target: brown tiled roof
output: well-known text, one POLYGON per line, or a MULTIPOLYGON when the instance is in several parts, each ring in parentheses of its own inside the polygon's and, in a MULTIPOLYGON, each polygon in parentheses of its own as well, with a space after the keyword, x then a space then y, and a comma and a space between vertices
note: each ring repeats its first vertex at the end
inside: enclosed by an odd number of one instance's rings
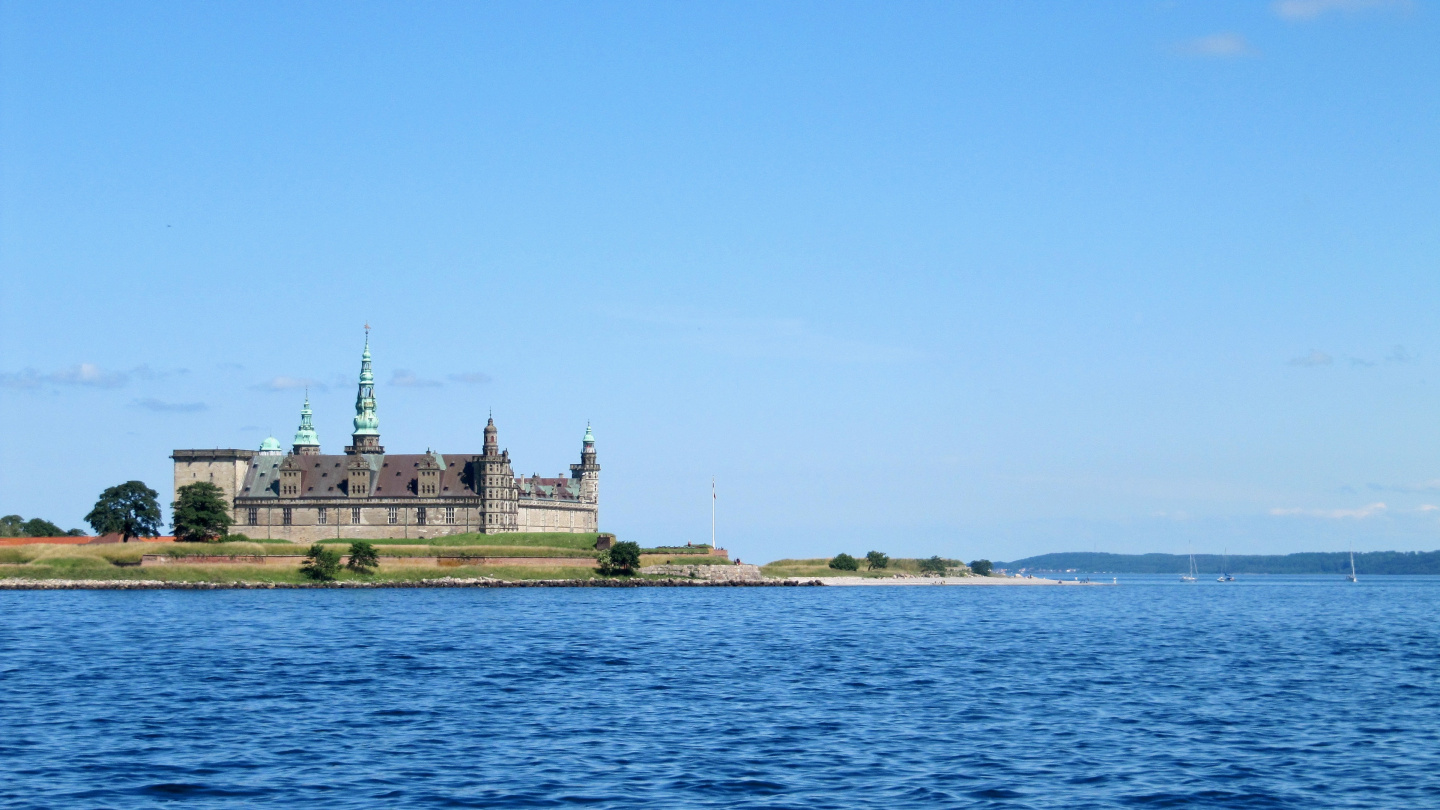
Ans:
MULTIPOLYGON (((284 456, 255 456, 248 470, 239 495, 243 498, 278 498, 281 465, 287 457, 300 463, 301 470, 300 497, 334 498, 345 496, 348 485, 347 465, 356 457, 347 455, 284 456)), ((426 454, 388 454, 383 456, 365 456, 371 463, 371 498, 418 498, 418 472, 426 458, 426 454)), ((483 457, 479 454, 434 454, 434 458, 441 464, 439 497, 474 497, 473 480, 468 470, 470 464, 483 457)), ((567 478, 543 478, 536 476, 516 479, 521 499, 538 498, 548 500, 579 501, 579 481, 567 478)))

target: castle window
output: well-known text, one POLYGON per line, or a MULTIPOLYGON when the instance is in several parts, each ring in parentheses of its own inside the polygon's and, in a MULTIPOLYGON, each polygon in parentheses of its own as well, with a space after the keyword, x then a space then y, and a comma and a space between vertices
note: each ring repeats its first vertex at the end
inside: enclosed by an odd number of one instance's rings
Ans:
POLYGON ((445 514, 445 522, 448 524, 455 524, 456 520, 455 507, 446 507, 445 514))
POLYGON ((351 508, 351 525, 359 525, 361 522, 361 512, 360 508, 351 508))
POLYGON ((328 509, 325 507, 319 507, 317 511, 317 521, 319 525, 326 525, 328 521, 328 509))
POLYGON ((416 513, 417 525, 427 525, 427 509, 424 507, 418 507, 416 513))
POLYGON ((282 524, 286 526, 292 525, 292 508, 287 507, 282 509, 282 524))
POLYGON ((258 508, 249 508, 247 511, 247 524, 253 526, 258 524, 258 508))
POLYGON ((397 507, 388 507, 387 522, 392 525, 398 523, 398 511, 397 507))

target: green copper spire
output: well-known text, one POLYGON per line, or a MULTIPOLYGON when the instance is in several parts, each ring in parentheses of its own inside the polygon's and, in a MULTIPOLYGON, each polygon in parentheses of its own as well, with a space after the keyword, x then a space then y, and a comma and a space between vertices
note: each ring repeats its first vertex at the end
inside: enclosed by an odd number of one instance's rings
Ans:
POLYGON ((589 422, 587 420, 587 426, 585 434, 582 441, 586 444, 593 444, 595 440, 593 436, 589 422))
POLYGON ((357 392, 356 413, 354 420, 354 436, 379 436, 378 419, 376 413, 376 403, 374 395, 374 381, 368 342, 369 328, 367 323, 365 345, 362 355, 362 363, 357 392))
POLYGON ((293 440, 294 452, 301 453, 303 448, 318 448, 320 443, 312 422, 312 412, 309 405, 307 391, 301 413, 301 422, 293 440))

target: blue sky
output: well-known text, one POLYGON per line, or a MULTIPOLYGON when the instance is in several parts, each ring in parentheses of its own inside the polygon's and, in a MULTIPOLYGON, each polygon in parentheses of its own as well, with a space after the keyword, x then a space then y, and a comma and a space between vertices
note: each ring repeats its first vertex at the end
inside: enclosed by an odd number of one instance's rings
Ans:
POLYGON ((371 322, 383 443, 394 452, 476 452, 491 408, 520 473, 556 474, 576 459, 586 420, 594 422, 602 467, 602 525, 642 544, 708 539, 710 476, 719 479, 721 543, 748 560, 865 551, 1001 559, 1064 550, 1277 553, 1303 550, 1440 549, 1440 24, 1432 2, 1287 0, 1277 3, 180 3, 0 3, 0 510, 78 526, 102 487, 137 477, 166 493, 172 447, 253 446, 272 433, 288 444, 307 384, 326 451, 347 443, 363 323, 371 322))

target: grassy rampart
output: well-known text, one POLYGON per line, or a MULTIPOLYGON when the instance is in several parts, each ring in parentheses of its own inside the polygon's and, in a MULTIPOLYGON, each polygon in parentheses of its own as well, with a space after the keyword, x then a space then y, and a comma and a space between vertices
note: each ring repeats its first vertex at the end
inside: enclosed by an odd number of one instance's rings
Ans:
POLYGON ((861 558, 859 571, 844 571, 828 568, 829 558, 814 558, 812 559, 783 559, 775 561, 761 567, 762 573, 768 577, 833 577, 842 576, 865 577, 886 577, 902 574, 918 575, 922 573, 920 566, 921 560, 917 558, 892 558, 885 569, 866 570, 865 561, 861 558))
MULTIPOLYGON (((35 544, 0 548, 0 578, 135 580, 152 580, 198 582, 306 582, 297 565, 292 566, 171 562, 162 566, 140 565, 143 554, 158 554, 182 559, 188 556, 213 556, 304 555, 309 546, 282 542, 150 543, 136 541, 124 544, 64 545, 35 544)), ((537 533, 527 534, 512 533, 501 535, 458 535, 425 541, 372 541, 381 555, 380 569, 370 576, 343 571, 340 580, 409 581, 439 577, 487 577, 505 579, 589 579, 598 575, 593 569, 576 563, 595 559, 594 534, 537 533), (555 557, 557 566, 454 565, 385 567, 384 557, 468 557, 555 557)), ((341 540, 323 544, 345 553, 351 540, 341 540)))

